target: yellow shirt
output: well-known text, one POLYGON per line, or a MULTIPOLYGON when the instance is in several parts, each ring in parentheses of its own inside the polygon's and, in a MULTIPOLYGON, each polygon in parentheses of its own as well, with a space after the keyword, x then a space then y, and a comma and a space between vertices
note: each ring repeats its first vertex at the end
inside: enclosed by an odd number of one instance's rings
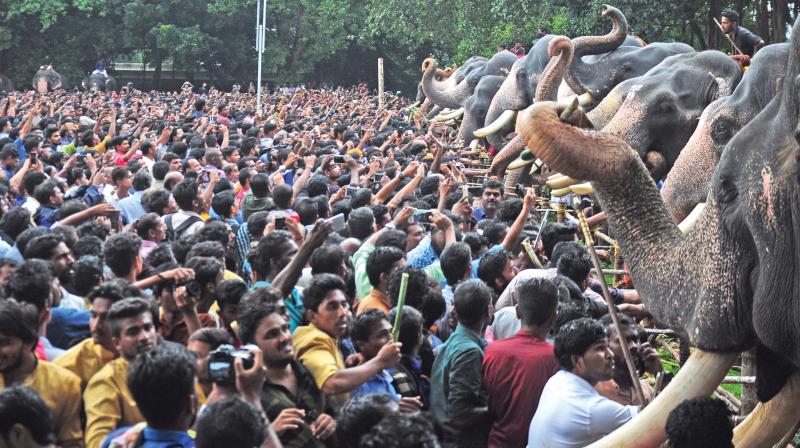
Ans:
POLYGON ((81 381, 81 391, 85 389, 90 379, 107 364, 115 358, 115 354, 98 344, 90 337, 74 346, 59 356, 54 360, 54 364, 64 368, 77 375, 81 381))
MULTIPOLYGON (((83 436, 80 418, 81 397, 80 392, 80 379, 73 373, 52 363, 45 361, 39 361, 33 373, 26 378, 22 384, 38 393, 52 413, 56 429, 58 446, 82 446, 82 440, 83 436)), ((5 388, 4 377, 0 374, 0 390, 5 388)))
POLYGON ((84 393, 84 404, 87 418, 86 433, 85 439, 87 448, 99 448, 106 437, 113 431, 122 426, 132 425, 144 421, 127 386, 127 378, 128 362, 123 358, 117 358, 109 363, 90 379, 84 393))
MULTIPOLYGON (((335 339, 313 325, 297 327, 293 335, 293 345, 296 353, 296 357, 310 372, 314 378, 318 388, 322 390, 325 382, 339 370, 344 369, 345 365, 335 339)), ((347 401, 347 394, 339 394, 338 398, 340 403, 347 401)))

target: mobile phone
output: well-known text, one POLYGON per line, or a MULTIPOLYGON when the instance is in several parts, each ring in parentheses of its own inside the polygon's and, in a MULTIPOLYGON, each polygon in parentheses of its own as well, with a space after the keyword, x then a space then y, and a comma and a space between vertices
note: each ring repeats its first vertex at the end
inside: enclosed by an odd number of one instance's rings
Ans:
POLYGON ((285 217, 276 217, 274 220, 274 226, 275 230, 285 230, 286 228, 285 217))
POLYGON ((330 218, 326 219, 326 222, 330 222, 333 224, 333 228, 335 232, 339 232, 345 228, 345 219, 344 214, 339 213, 330 218))
POLYGON ((351 186, 347 186, 347 196, 351 196, 357 192, 359 188, 351 186))
POLYGON ((343 155, 334 155, 333 160, 334 163, 345 163, 345 156, 343 155))
POLYGON ((34 151, 30 153, 30 164, 33 165, 37 163, 38 152, 34 151))
POLYGON ((413 217, 415 222, 426 224, 430 224, 432 216, 432 210, 415 210, 413 217))
POLYGON ((464 199, 468 199, 469 197, 468 185, 464 184, 462 187, 462 198, 464 199))
POLYGON ((375 173, 373 176, 374 181, 378 182, 381 181, 384 175, 384 173, 375 173))

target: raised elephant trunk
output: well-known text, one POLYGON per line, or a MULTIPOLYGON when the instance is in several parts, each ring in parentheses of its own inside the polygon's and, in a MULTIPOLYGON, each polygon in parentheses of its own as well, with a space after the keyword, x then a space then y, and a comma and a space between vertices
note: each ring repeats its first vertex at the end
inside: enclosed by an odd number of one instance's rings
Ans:
POLYGON ((548 48, 548 52, 551 59, 539 78, 536 89, 535 96, 535 101, 557 101, 558 89, 565 74, 573 60, 573 42, 568 38, 564 36, 558 36, 551 40, 548 48))
POLYGON ((422 65, 423 74, 422 81, 422 88, 425 96, 435 104, 442 107, 455 109, 461 107, 471 93, 471 89, 465 79, 457 85, 446 90, 441 90, 435 87, 433 83, 436 71, 438 67, 436 61, 431 58, 427 58, 422 65))
POLYGON ((503 176, 509 164, 515 160, 525 148, 525 142, 519 135, 515 137, 507 144, 494 156, 490 169, 490 175, 501 177, 503 176))
POLYGON ((608 34, 601 36, 585 36, 579 37, 573 40, 574 48, 574 61, 569 71, 565 76, 565 80, 569 86, 578 95, 588 92, 586 88, 579 80, 576 75, 587 66, 582 60, 582 56, 589 55, 600 54, 610 52, 619 47, 624 41, 628 33, 628 23, 623 13, 618 9, 609 5, 603 5, 601 14, 610 18, 613 24, 612 29, 608 34))

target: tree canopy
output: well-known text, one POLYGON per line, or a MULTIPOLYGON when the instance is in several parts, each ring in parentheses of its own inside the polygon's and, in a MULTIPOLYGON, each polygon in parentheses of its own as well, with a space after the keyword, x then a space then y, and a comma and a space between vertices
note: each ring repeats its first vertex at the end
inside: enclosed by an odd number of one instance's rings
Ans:
MULTIPOLYGON (((546 26, 554 33, 572 36, 605 33, 611 23, 599 15, 602 2, 593 0, 348 0, 268 0, 267 5, 267 35, 263 66, 265 79, 276 83, 318 81, 348 84, 363 81, 376 85, 376 58, 385 57, 387 89, 412 91, 419 76, 419 66, 423 59, 432 55, 443 64, 459 63, 474 55, 491 56, 502 43, 510 46, 517 37, 528 47, 539 26, 546 26)), ((257 55, 255 48, 256 0, 128 0, 0 0, 0 72, 12 78, 20 86, 26 86, 45 57, 74 85, 102 58, 108 61, 136 58, 154 67, 157 84, 165 61, 185 72, 206 71, 214 82, 222 85, 255 81, 257 55)), ((743 24, 770 43, 783 41, 789 25, 798 14, 798 4, 780 0, 738 0, 729 5, 719 1, 675 0, 668 2, 653 0, 621 0, 613 4, 626 14, 633 33, 648 41, 682 41, 700 49, 711 48, 728 49, 712 18, 729 6, 741 13, 743 24)))

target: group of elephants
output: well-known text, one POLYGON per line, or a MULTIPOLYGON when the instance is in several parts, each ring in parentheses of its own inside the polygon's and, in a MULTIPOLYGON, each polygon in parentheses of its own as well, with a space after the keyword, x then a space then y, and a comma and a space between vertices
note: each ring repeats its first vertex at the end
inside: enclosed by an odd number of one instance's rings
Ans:
MULTIPOLYGON (((47 65, 39 68, 32 79, 32 87, 37 91, 42 93, 68 88, 67 82, 65 77, 52 68, 52 66, 47 65)), ((112 76, 99 73, 93 73, 82 80, 81 85, 86 91, 109 91, 116 90, 116 81, 112 76)), ((0 75, 0 91, 10 91, 14 90, 14 85, 12 81, 4 75, 0 75)))
POLYGON ((800 143, 800 21, 795 23, 791 42, 768 45, 758 52, 747 70, 719 51, 697 51, 681 43, 654 43, 644 46, 628 37, 626 20, 619 10, 605 5, 602 12, 613 20, 613 31, 604 36, 580 37, 547 36, 538 41, 526 57, 517 59, 503 51, 489 59, 471 58, 462 67, 439 70, 434 60, 425 60, 418 96, 421 111, 437 121, 461 120, 459 138, 466 144, 478 137, 499 150, 492 160, 491 174, 516 181, 531 173, 526 165, 513 162, 525 148, 572 182, 590 181, 631 270, 636 287, 649 311, 661 322, 688 338, 695 350, 667 389, 631 422, 592 446, 657 446, 665 440, 664 425, 668 412, 684 399, 712 393, 740 352, 756 348, 758 406, 734 431, 736 447, 770 447, 796 428, 800 417, 800 143), (692 219, 690 230, 677 224, 692 219), (572 105, 577 102, 582 106, 570 114, 572 105))

